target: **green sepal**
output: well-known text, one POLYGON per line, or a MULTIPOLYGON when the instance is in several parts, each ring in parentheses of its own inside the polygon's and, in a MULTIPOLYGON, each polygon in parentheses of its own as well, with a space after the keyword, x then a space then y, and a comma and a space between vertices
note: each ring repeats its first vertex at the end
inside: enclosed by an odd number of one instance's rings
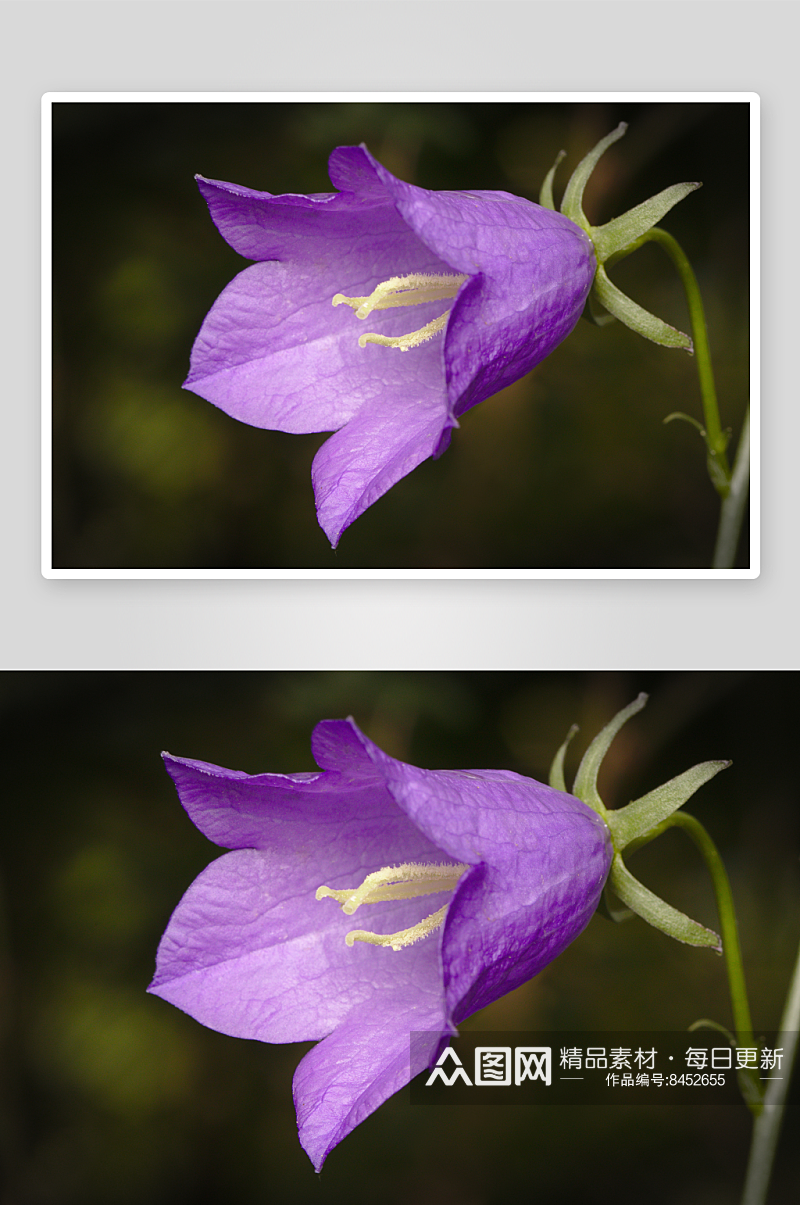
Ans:
POLYGON ((603 759, 615 737, 626 721, 645 706, 648 696, 642 692, 636 700, 621 711, 606 725, 588 747, 580 764, 571 792, 606 819, 608 815, 597 790, 597 776, 603 759))
POLYGON ((603 264, 612 256, 623 252, 640 237, 654 227, 671 208, 702 185, 698 182, 677 184, 670 187, 602 226, 591 228, 591 236, 599 264, 603 264))
POLYGON ((585 304, 582 317, 596 326, 602 327, 612 322, 616 321, 615 317, 600 306, 594 297, 591 291, 585 304))
POLYGON ((662 900, 637 880, 625 866, 619 853, 615 853, 608 880, 609 886, 623 903, 652 926, 669 936, 685 944, 713 949, 717 953, 722 954, 722 947, 719 935, 701 925, 662 900))
POLYGON ((731 765, 730 761, 713 761, 699 764, 627 805, 607 813, 606 821, 611 831, 615 850, 620 853, 634 841, 642 837, 685 804, 697 790, 723 769, 731 765))
POLYGON ((592 288, 592 292, 597 300, 615 317, 632 330, 653 342, 666 347, 683 349, 693 354, 693 343, 689 336, 664 322, 644 309, 620 291, 609 279, 603 267, 598 266, 592 288))
POLYGON ((598 906, 597 911, 608 919, 616 923, 621 923, 634 917, 635 913, 630 908, 621 908, 616 905, 613 900, 612 894, 606 884, 598 906))
POLYGON ((549 787, 566 793, 566 786, 564 768, 565 757, 569 745, 578 730, 578 725, 572 725, 564 741, 555 756, 551 765, 549 777, 549 787))
POLYGON ((627 123, 621 123, 618 127, 596 145, 575 168, 565 190, 561 205, 561 212, 587 232, 591 233, 591 228, 583 212, 582 203, 584 188, 603 153, 624 135, 627 129, 627 123))
MULTIPOLYGON (((688 182, 671 186, 624 214, 598 227, 591 226, 583 210, 583 193, 590 177, 600 158, 610 146, 624 135, 627 129, 625 122, 598 143, 581 161, 572 173, 561 202, 560 212, 588 234, 594 246, 598 267, 584 313, 585 317, 596 325, 604 325, 614 317, 636 333, 661 346, 680 349, 693 353, 693 343, 690 337, 651 314, 621 292, 609 279, 603 265, 615 262, 636 249, 638 243, 674 205, 701 186, 699 182, 688 182)), ((553 185, 555 171, 563 156, 562 152, 546 176, 540 192, 540 205, 554 210, 553 185)))
POLYGON ((566 152, 562 150, 558 154, 553 166, 546 175, 541 187, 539 197, 539 204, 543 207, 555 211, 556 207, 554 202, 553 193, 553 184, 556 170, 561 162, 566 156, 566 152))
MULTIPOLYGON (((620 922, 634 913, 665 934, 685 944, 706 948, 722 953, 721 939, 718 934, 695 921, 662 900, 636 879, 625 866, 621 853, 625 848, 630 853, 648 843, 669 825, 669 819, 701 786, 730 764, 727 760, 701 763, 622 808, 608 812, 601 799, 597 787, 599 769, 611 744, 624 724, 646 705, 647 695, 642 693, 608 723, 584 752, 571 793, 593 809, 607 824, 614 853, 599 910, 611 919, 620 922), (611 893, 627 908, 619 908, 610 897, 611 893)), ((577 729, 573 727, 554 758, 550 772, 550 787, 565 790, 564 762, 568 746, 577 729)))

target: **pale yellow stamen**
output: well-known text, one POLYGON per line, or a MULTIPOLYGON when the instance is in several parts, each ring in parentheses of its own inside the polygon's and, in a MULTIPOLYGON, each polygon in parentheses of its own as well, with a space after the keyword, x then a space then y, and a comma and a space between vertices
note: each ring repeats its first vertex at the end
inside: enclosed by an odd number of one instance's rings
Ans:
POLYGON ((356 941, 392 948, 397 951, 418 941, 427 936, 438 928, 443 922, 449 905, 445 905, 436 912, 412 927, 390 934, 383 935, 364 930, 353 930, 346 935, 345 940, 348 947, 352 947, 356 941))
MULTIPOLYGON (((348 304, 359 319, 365 319, 375 310, 427 303, 455 297, 461 284, 469 278, 465 275, 447 274, 412 274, 391 278, 378 285, 368 297, 349 297, 338 292, 332 299, 332 305, 348 304)), ((419 329, 406 335, 392 337, 373 333, 362 335, 358 341, 361 349, 369 342, 406 351, 431 339, 445 327, 449 314, 449 310, 419 329)))
POLYGON ((402 351, 406 351, 431 339, 440 331, 444 329, 449 315, 449 310, 446 313, 428 323, 417 331, 398 337, 391 337, 373 333, 364 334, 358 340, 360 349, 365 347, 369 342, 389 347, 397 347, 402 351))
MULTIPOLYGON (((330 897, 336 900, 347 915, 351 915, 363 904, 414 898, 429 894, 453 891, 468 865, 464 864, 440 864, 409 863, 385 868, 367 875, 359 888, 336 890, 322 885, 316 892, 316 900, 330 897)), ((364 930, 354 930, 345 935, 346 944, 351 947, 355 941, 390 947, 394 950, 399 950, 429 935, 443 923, 449 904, 415 925, 391 934, 377 934, 364 930)))

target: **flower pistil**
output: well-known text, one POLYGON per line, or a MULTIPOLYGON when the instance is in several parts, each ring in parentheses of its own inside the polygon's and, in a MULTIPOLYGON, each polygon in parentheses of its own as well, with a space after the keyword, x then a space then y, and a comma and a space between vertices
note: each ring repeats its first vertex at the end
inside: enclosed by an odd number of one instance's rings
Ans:
MULTIPOLYGON (((339 903, 346 915, 351 915, 363 904, 408 899, 430 894, 453 891, 468 865, 458 864, 407 863, 393 867, 386 867, 367 875, 358 888, 337 890, 321 885, 316 892, 316 900, 332 897, 339 903)), ((443 924, 449 903, 411 927, 389 934, 378 934, 365 930, 351 930, 345 937, 346 944, 351 948, 356 940, 375 945, 388 946, 397 951, 426 937, 443 924)))
MULTIPOLYGON (((365 297, 348 297, 338 292, 332 299, 333 306, 347 303, 354 311, 357 318, 366 319, 373 310, 392 308, 454 298, 461 284, 468 279, 467 275, 418 273, 390 278, 376 286, 370 295, 365 297)), ((406 335, 394 337, 371 333, 362 335, 359 339, 359 347, 364 348, 369 342, 406 351, 431 339, 446 326, 450 309, 417 330, 406 335)))

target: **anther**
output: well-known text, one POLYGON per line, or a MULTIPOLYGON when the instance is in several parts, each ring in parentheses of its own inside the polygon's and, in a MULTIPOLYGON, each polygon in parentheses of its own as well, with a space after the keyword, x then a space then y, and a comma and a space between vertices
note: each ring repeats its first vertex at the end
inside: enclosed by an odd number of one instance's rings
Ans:
MULTIPOLYGON (((369 296, 349 297, 338 292, 332 299, 332 305, 348 304, 359 319, 365 319, 375 310, 422 304, 455 297, 461 284, 469 278, 465 275, 449 274, 412 274, 391 278, 379 284, 369 296)), ((449 309, 417 331, 401 336, 393 337, 372 333, 359 337, 359 345, 362 349, 370 342, 406 351, 431 339, 445 327, 449 314, 449 309)))
POLYGON ((440 927, 444 920, 449 905, 445 905, 436 912, 412 927, 390 934, 383 935, 364 930, 353 930, 346 935, 345 940, 348 947, 352 947, 356 941, 392 948, 397 951, 422 939, 440 927))
MULTIPOLYGON (((336 900, 347 915, 351 915, 363 904, 408 899, 430 894, 453 891, 462 875, 468 868, 468 864, 441 864, 408 863, 393 867, 387 867, 367 875, 361 885, 354 889, 332 889, 326 886, 318 887, 316 894, 317 901, 330 896, 336 900)), ((354 930, 345 935, 346 944, 351 947, 357 940, 398 950, 427 936, 442 925, 449 905, 445 906, 415 925, 391 934, 376 934, 366 930, 354 930)))

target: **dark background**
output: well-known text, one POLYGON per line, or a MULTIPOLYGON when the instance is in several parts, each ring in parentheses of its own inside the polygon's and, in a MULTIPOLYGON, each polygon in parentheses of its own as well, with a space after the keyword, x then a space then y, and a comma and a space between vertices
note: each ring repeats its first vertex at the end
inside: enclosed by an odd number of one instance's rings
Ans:
MULTIPOLYGON (((586 192, 585 210, 598 225, 679 180, 704 183, 662 221, 684 247, 698 275, 707 311, 722 417, 738 439, 748 391, 749 115, 745 104, 187 103, 56 103, 53 108, 54 443, 53 562, 55 568, 695 568, 709 565, 719 505, 706 475, 702 442, 687 423, 661 424, 677 408, 701 417, 695 365, 685 353, 658 348, 616 324, 600 329, 582 321, 566 342, 528 377, 468 413, 443 459, 425 462, 354 523, 334 554, 315 521, 310 464, 325 435, 295 436, 246 427, 181 387, 200 322, 223 287, 247 264, 219 237, 193 181, 195 172, 277 193, 330 191, 326 159, 335 145, 362 142, 401 178, 434 189, 502 189, 534 199, 559 149, 569 152, 556 180, 557 199, 578 159, 623 119, 630 130, 602 159, 586 192)), ((616 282, 649 310, 688 331, 688 318, 675 270, 660 250, 649 246, 612 271, 616 282)), ((737 564, 749 564, 746 538, 737 564)))
MULTIPOLYGON (((750 1115, 742 1108, 421 1108, 396 1095, 335 1149, 318 1178, 296 1140, 291 1075, 306 1046, 271 1047, 218 1035, 146 992, 160 935, 184 890, 219 851, 192 827, 160 762, 160 749, 252 772, 313 770, 309 737, 317 720, 351 715, 390 754, 430 768, 508 768, 546 780, 551 758, 573 721, 582 726, 568 763, 568 784, 589 739, 642 689, 652 693, 647 708, 624 727, 602 769, 599 788, 607 806, 620 806, 700 761, 731 757, 734 763, 700 791, 690 805, 719 846, 733 882, 756 1032, 777 1027, 800 932, 800 815, 794 759, 799 712, 795 673, 40 673, 0 675, 5 795, 0 920, 1 1156, 10 1174, 3 1205, 217 1205, 222 1201, 333 1205, 505 1205, 520 1198, 563 1204, 602 1199, 658 1205, 716 1205, 738 1199, 747 1155, 750 1115)), ((598 915, 569 949, 534 980, 471 1019, 464 1029, 683 1029, 702 1016, 732 1025, 723 960, 677 944, 636 919, 618 926, 598 915)), ((717 927, 713 896, 703 862, 682 834, 672 831, 633 857, 631 870, 655 891, 703 923, 717 927)), ((779 1154, 771 1205, 795 1203, 800 1162, 789 1122, 779 1154)))

